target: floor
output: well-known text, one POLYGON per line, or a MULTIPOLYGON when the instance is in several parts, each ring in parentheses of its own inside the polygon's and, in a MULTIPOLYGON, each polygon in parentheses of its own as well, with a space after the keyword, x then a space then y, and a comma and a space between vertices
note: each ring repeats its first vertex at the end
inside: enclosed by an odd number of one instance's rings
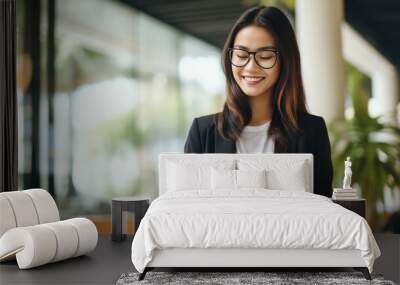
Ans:
MULTIPOLYGON (((132 238, 128 239, 124 242, 116 243, 111 241, 109 236, 100 236, 98 245, 95 251, 87 256, 83 256, 73 259, 63 261, 28 270, 19 270, 15 262, 9 262, 0 264, 0 285, 17 284, 115 284, 121 274, 125 272, 130 272, 135 271, 130 259, 130 249, 132 238)), ((382 252, 382 257, 376 260, 374 268, 374 272, 383 274, 386 279, 394 281, 396 284, 400 284, 400 235, 393 235, 377 234, 376 239, 382 252)))
POLYGON ((384 275, 385 279, 390 280, 397 284, 400 284, 400 234, 374 234, 379 247, 381 251, 381 256, 375 262, 373 270, 384 275))

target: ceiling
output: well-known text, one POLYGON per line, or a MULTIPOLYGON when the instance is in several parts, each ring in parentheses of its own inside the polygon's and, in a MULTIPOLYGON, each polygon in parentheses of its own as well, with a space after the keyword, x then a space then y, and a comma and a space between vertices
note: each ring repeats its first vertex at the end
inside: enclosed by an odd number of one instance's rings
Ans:
POLYGON ((345 6, 345 17, 347 22, 390 61, 400 70, 400 0, 347 0, 344 2, 345 6))
MULTIPOLYGON (((232 26, 237 18, 248 8, 258 2, 253 0, 159 0, 120 0, 178 29, 203 40, 221 49, 232 26)), ((389 60, 400 70, 400 0, 344 0, 345 14, 346 21, 389 60)))

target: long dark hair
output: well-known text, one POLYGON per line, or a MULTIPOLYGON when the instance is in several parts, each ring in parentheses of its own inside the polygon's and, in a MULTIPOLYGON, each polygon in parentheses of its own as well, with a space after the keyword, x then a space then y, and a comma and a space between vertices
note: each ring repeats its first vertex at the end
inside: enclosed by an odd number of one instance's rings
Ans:
POLYGON ((259 26, 264 28, 271 33, 276 42, 279 53, 280 71, 278 79, 274 86, 272 100, 272 118, 268 134, 274 140, 276 152, 286 152, 288 145, 288 134, 301 131, 299 125, 299 115, 302 113, 307 113, 304 91, 301 74, 300 56, 295 34, 288 19, 280 9, 273 7, 258 6, 249 9, 244 12, 234 25, 225 43, 222 54, 222 64, 226 79, 227 94, 223 109, 215 118, 218 131, 223 138, 228 139, 238 139, 244 127, 250 122, 252 115, 250 106, 248 102, 248 98, 239 87, 234 78, 228 53, 228 49, 233 47, 234 41, 237 34, 242 28, 252 25, 259 26))

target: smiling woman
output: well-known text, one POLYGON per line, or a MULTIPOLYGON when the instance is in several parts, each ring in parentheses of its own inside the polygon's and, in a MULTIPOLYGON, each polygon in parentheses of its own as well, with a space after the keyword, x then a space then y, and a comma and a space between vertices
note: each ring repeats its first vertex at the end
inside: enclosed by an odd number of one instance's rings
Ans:
POLYGON ((314 193, 330 197, 332 193, 332 165, 329 139, 324 119, 310 114, 307 111, 301 73, 300 56, 295 34, 287 17, 280 9, 273 7, 257 6, 244 12, 234 25, 226 41, 222 54, 222 62, 226 80, 226 98, 222 112, 195 118, 189 132, 185 146, 186 153, 310 153, 314 155, 314 193))

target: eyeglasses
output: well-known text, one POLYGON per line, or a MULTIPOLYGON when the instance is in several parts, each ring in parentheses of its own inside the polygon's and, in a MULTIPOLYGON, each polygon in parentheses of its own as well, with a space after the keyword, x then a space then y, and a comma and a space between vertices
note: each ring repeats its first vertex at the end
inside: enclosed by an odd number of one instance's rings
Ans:
POLYGON ((262 50, 254 52, 250 52, 246 50, 238 48, 228 48, 229 57, 231 64, 237 67, 244 67, 250 60, 250 56, 252 53, 257 65, 264 69, 270 69, 276 64, 277 60, 278 51, 273 49, 269 50, 262 50))

